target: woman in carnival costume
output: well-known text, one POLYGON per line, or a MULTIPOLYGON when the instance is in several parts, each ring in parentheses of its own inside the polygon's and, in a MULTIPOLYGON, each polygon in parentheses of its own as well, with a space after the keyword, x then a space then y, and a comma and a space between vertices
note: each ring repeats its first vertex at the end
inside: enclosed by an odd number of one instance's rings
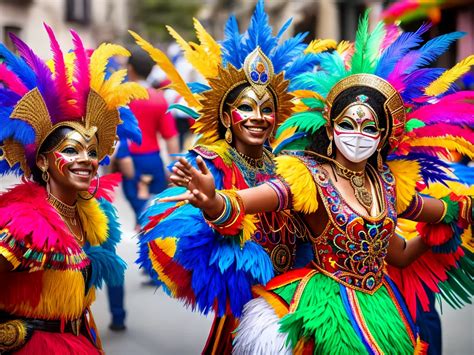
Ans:
POLYGON ((75 50, 67 54, 63 54, 51 28, 45 25, 50 40, 53 60, 45 63, 20 38, 10 36, 20 56, 14 54, 0 43, 0 80, 2 84, 0 91, 0 170, 2 174, 13 173, 23 177, 21 183, 0 195, 0 281, 2 288, 0 295, 0 352, 20 354, 102 354, 100 341, 89 308, 95 297, 95 289, 105 282, 111 286, 123 283, 125 264, 115 253, 115 246, 121 237, 116 213, 110 202, 109 190, 119 181, 103 178, 100 185, 97 173, 99 163, 112 153, 117 133, 132 138, 141 139, 136 120, 125 105, 133 98, 145 98, 147 94, 137 84, 121 84, 127 71, 118 71, 105 81, 105 69, 108 59, 115 55, 129 56, 129 52, 119 45, 102 44, 89 57, 78 35, 71 30, 75 50))
MULTIPOLYGON (((198 21, 194 20, 197 36, 202 44, 187 43, 173 29, 167 28, 181 46, 187 59, 207 81, 207 85, 195 83, 185 84, 164 54, 132 32, 136 40, 167 74, 172 82, 171 87, 179 92, 191 108, 179 106, 197 120, 192 129, 200 137, 186 157, 194 163, 206 165, 216 179, 218 187, 222 189, 241 189, 258 185, 274 176, 274 156, 265 144, 273 135, 277 128, 291 113, 293 96, 288 93, 288 85, 292 78, 314 66, 317 58, 314 53, 305 54, 304 34, 298 34, 279 45, 279 39, 291 22, 285 24, 277 36, 273 35, 261 0, 256 6, 247 31, 241 34, 234 16, 227 21, 224 40, 220 45, 208 34, 198 21)), ((235 318, 241 315, 243 305, 252 298, 251 285, 265 283, 276 274, 287 271, 294 264, 298 237, 305 233, 287 212, 260 214, 256 218, 248 216, 243 231, 235 230, 231 239, 218 228, 211 228, 206 222, 200 210, 190 205, 162 203, 158 199, 143 213, 140 240, 140 257, 138 261, 172 296, 181 299, 204 314, 214 310, 216 317, 204 353, 230 353, 231 333, 236 327, 235 318)), ((314 52, 329 45, 336 49, 335 41, 313 43, 308 50, 314 52)), ((185 189, 173 187, 161 194, 159 198, 181 194, 185 189)))
MULTIPOLYGON (((188 187, 189 191, 173 200, 184 199, 203 210, 209 223, 230 234, 241 225, 245 215, 289 208, 300 214, 310 232, 314 258, 306 267, 289 271, 271 280, 260 293, 261 297, 251 300, 245 307, 234 341, 234 352, 246 354, 286 353, 351 354, 411 353, 425 351, 427 346, 418 336, 415 324, 417 304, 426 310, 428 306, 425 287, 442 295, 455 306, 470 302, 473 288, 472 241, 469 245, 472 216, 472 200, 466 193, 472 192, 458 181, 452 170, 440 158, 449 156, 449 150, 456 150, 472 158, 473 92, 454 91, 453 81, 468 70, 473 61, 472 55, 451 69, 425 68, 463 34, 455 33, 440 36, 421 46, 421 36, 430 26, 423 26, 415 33, 404 33, 387 46, 384 28, 381 23, 369 35, 367 14, 362 19, 357 32, 354 54, 347 67, 337 54, 320 53, 320 71, 295 78, 292 89, 298 89, 302 110, 287 120, 277 133, 278 149, 285 148, 288 152, 276 158, 278 178, 238 193, 214 189, 213 177, 203 164, 198 171, 182 158, 176 165, 179 172, 173 179, 177 184, 188 187), (408 241, 396 234, 397 217, 419 222, 408 241)), ((400 234, 409 236, 407 229, 400 234)))

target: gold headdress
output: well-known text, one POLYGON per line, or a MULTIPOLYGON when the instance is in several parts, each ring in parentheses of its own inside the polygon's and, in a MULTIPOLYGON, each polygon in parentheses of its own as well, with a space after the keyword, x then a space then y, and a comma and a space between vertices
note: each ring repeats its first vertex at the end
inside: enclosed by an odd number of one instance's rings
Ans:
POLYGON ((120 70, 111 75, 107 81, 105 70, 110 58, 115 55, 129 56, 129 52, 119 45, 103 44, 97 48, 89 58, 77 34, 71 30, 75 46, 74 53, 64 56, 51 29, 45 25, 51 41, 53 60, 49 65, 38 58, 30 48, 16 36, 11 37, 21 56, 16 56, 4 47, 0 48, 0 55, 6 58, 5 65, 0 68, 0 78, 11 78, 6 83, 3 95, 20 98, 16 101, 9 101, 10 105, 5 105, 0 114, 9 113, 0 117, 4 124, 0 132, 0 172, 15 171, 20 170, 27 178, 36 162, 37 153, 46 138, 58 127, 69 127, 79 132, 87 139, 97 134, 98 142, 98 157, 100 161, 111 153, 117 136, 117 127, 121 124, 121 133, 139 138, 139 131, 136 121, 128 108, 124 107, 132 98, 147 98, 147 91, 136 83, 122 83, 126 75, 126 71, 120 70), (20 129, 24 134, 19 134, 20 129))

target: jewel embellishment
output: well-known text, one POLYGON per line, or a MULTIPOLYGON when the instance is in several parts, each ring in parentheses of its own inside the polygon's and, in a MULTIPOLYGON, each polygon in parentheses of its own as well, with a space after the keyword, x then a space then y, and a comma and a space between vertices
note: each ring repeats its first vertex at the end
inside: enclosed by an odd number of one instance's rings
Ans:
POLYGON ((245 60, 243 68, 247 78, 259 97, 262 97, 266 91, 266 87, 270 82, 273 76, 274 72, 273 66, 271 62, 267 56, 263 53, 258 46, 253 52, 249 54, 245 60))
POLYGON ((362 103, 364 103, 368 101, 368 97, 366 95, 362 94, 360 96, 359 94, 356 98, 356 101, 362 103))

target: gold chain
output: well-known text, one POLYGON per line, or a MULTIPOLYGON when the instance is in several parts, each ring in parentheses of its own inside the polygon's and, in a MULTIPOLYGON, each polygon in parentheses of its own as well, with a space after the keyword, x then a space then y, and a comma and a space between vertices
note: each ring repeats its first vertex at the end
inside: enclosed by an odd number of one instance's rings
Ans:
POLYGON ((369 191, 365 186, 365 171, 354 171, 343 166, 337 161, 333 160, 335 171, 337 175, 350 181, 352 187, 353 187, 356 199, 368 210, 371 208, 373 201, 372 195, 369 191))
POLYGON ((248 166, 254 169, 260 169, 264 167, 265 160, 266 161, 271 161, 272 159, 270 153, 265 149, 264 148, 262 157, 258 158, 253 158, 246 155, 238 151, 237 149, 233 148, 246 164, 248 166))

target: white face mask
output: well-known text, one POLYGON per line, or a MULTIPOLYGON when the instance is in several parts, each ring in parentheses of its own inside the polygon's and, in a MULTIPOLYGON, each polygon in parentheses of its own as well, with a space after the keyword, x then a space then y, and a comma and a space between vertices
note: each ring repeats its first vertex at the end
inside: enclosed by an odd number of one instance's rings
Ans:
POLYGON ((334 131, 334 139, 336 146, 346 159, 352 162, 358 163, 367 159, 377 150, 381 137, 381 133, 377 126, 376 118, 372 111, 365 105, 353 105, 344 111, 342 115, 335 120, 334 131))

